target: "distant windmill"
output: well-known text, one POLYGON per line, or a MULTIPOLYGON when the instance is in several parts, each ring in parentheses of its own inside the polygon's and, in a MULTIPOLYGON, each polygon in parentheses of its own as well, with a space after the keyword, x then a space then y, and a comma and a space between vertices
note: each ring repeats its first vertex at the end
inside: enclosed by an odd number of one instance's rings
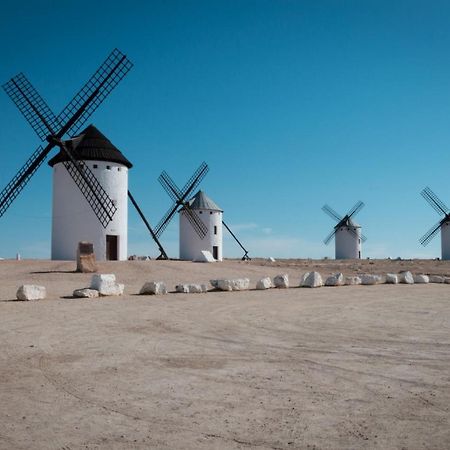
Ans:
POLYGON ((441 258, 444 260, 450 260, 450 210, 428 186, 421 191, 421 194, 424 198, 438 214, 445 216, 424 235, 420 238, 419 242, 424 246, 428 244, 440 230, 441 232, 441 258))
MULTIPOLYGON (((127 169, 132 166, 111 143, 94 127, 90 126, 77 137, 70 140, 57 142, 62 151, 49 162, 54 168, 52 247, 52 259, 73 259, 77 240, 88 240, 93 242, 98 259, 125 259, 127 255, 127 205, 124 199, 127 195, 155 241, 160 251, 160 258, 167 259, 167 255, 151 228, 141 209, 129 190, 127 191, 128 182, 127 169), (75 190, 79 189, 92 208, 102 228, 96 225, 92 217, 81 216, 75 217, 69 212, 86 209, 82 198, 75 190), (63 163, 67 172, 58 169, 57 163, 63 163), (104 207, 108 208, 109 216, 101 212, 104 207), (74 180, 73 185, 68 181, 67 174, 74 180), (99 161, 105 161, 104 168, 100 167, 99 161), (90 189, 89 180, 96 190, 90 189), (102 183, 98 183, 99 172, 102 183), (90 160, 89 166, 85 160, 90 160), (67 157, 68 151, 72 156, 67 157)), ((3 87, 41 139, 54 140, 52 124, 60 125, 68 121, 71 110, 80 107, 81 114, 75 121, 67 133, 75 133, 132 67, 132 63, 119 51, 115 49, 59 116, 55 116, 49 107, 22 73, 8 81, 3 87)), ((34 168, 31 157, 22 170, 23 177, 16 175, 17 183, 13 180, 0 195, 0 218, 29 180, 38 166, 34 168), (16 189, 11 189, 16 184, 16 189)))
POLYGON ((249 260, 248 252, 222 219, 222 211, 204 192, 200 191, 190 198, 191 193, 195 190, 206 175, 209 169, 204 161, 190 178, 183 188, 179 189, 167 172, 163 170, 158 180, 174 202, 172 206, 163 217, 155 228, 155 235, 159 238, 174 216, 176 212, 180 212, 180 259, 191 260, 196 258, 201 250, 210 251, 214 258, 219 261, 223 260, 222 251, 222 224, 226 228, 245 253, 242 259, 249 260))
POLYGON ((334 236, 335 238, 335 259, 361 259, 361 242, 366 241, 366 237, 361 233, 361 226, 352 221, 352 217, 358 213, 363 207, 365 203, 358 201, 349 211, 344 217, 343 217, 326 204, 321 209, 333 219, 338 222, 331 233, 324 239, 324 242, 327 246, 334 236))
MULTIPOLYGON (((0 194, 0 218, 4 214, 55 146, 60 148, 60 161, 70 177, 78 188, 80 198, 84 196, 102 228, 107 230, 117 211, 116 201, 111 199, 109 194, 105 188, 98 180, 91 169, 78 157, 76 149, 85 136, 84 133, 70 140, 63 141, 64 135, 74 136, 89 117, 101 104, 132 67, 132 63, 119 50, 115 49, 89 80, 74 97, 58 116, 55 116, 46 103, 23 74, 18 74, 2 87, 14 102, 41 140, 49 142, 43 149, 40 145, 0 194)), ((74 198, 67 198, 68 203, 74 198)), ((57 189, 62 187, 53 185, 57 189)))

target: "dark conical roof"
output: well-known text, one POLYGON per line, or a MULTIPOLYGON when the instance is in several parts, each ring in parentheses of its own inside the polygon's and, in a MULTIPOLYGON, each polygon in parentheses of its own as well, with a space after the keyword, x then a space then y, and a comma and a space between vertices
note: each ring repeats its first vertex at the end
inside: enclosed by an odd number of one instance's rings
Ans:
POLYGON ((223 210, 210 198, 202 191, 200 189, 188 202, 189 206, 193 209, 203 209, 223 212, 223 210))
POLYGON ((348 227, 361 228, 361 226, 352 220, 350 217, 346 216, 334 227, 337 229, 341 227, 348 227))
MULTIPOLYGON (((129 168, 132 168, 132 163, 112 144, 110 140, 105 137, 95 126, 90 125, 71 140, 73 144, 73 151, 74 155, 77 160, 92 160, 113 162, 121 164, 129 168)), ((61 149, 60 152, 51 159, 50 159, 48 163, 51 167, 60 162, 69 161, 69 158, 61 149)))

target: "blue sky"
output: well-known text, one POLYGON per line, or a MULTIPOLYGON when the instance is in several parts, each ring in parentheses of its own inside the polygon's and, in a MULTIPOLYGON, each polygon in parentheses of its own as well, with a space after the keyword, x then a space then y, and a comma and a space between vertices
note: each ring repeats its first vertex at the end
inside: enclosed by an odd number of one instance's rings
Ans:
MULTIPOLYGON (((368 239, 363 248, 363 257, 433 257, 441 255, 439 237, 424 249, 417 241, 439 218, 418 194, 427 184, 449 204, 448 169, 450 161, 450 3, 442 1, 229 1, 31 1, 19 3, 5 0, 0 18, 1 83, 19 72, 24 72, 56 113, 60 111, 115 46, 127 54, 136 65, 90 120, 135 164, 130 173, 130 187, 152 224, 156 224, 171 204, 156 178, 165 168, 181 186, 204 159, 211 169, 201 186, 225 211, 224 217, 254 256, 321 258, 334 255, 334 246, 321 242, 335 223, 320 210, 325 202, 343 214, 359 199, 367 204, 357 217, 368 239)), ((51 169, 44 165, 0 221, 0 256, 49 257, 51 224, 51 169)), ((1 190, 40 142, 6 94, 0 91, 0 149, 3 155, 0 177, 1 190)), ((130 208, 129 253, 157 255, 157 250, 134 211, 130 208)), ((161 239, 171 255, 177 256, 178 222, 174 221, 161 239)), ((241 250, 226 238, 225 256, 241 256, 241 250)))

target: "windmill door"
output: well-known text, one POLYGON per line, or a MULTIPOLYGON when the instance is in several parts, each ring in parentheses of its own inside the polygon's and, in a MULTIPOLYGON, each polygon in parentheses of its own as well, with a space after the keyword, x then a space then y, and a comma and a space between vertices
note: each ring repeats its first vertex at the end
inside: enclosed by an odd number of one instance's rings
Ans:
POLYGON ((217 260, 218 258, 218 246, 213 246, 213 258, 217 260))
POLYGON ((117 260, 118 258, 118 236, 114 235, 107 235, 106 238, 106 260, 117 260))

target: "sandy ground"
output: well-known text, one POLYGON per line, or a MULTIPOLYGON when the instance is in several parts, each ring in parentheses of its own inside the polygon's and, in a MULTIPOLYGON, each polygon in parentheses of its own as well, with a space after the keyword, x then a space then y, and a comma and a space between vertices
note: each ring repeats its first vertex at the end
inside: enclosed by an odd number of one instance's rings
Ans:
POLYGON ((181 282, 207 282, 210 278, 248 276, 253 282, 262 276, 288 272, 294 281, 306 270, 319 270, 323 275, 340 270, 347 274, 396 272, 400 270, 450 275, 450 262, 433 261, 312 261, 250 262, 227 261, 221 264, 199 264, 168 261, 101 263, 101 273, 113 272, 126 286, 124 297, 89 300, 70 299, 71 290, 88 285, 90 275, 72 273, 75 263, 40 261, 0 261, 0 449, 278 449, 366 448, 387 449, 450 449, 450 285, 376 286, 281 290, 154 296, 136 296, 144 281, 163 279, 171 288, 181 282), (17 288, 22 282, 46 285, 49 299, 37 302, 12 302, 17 288))

